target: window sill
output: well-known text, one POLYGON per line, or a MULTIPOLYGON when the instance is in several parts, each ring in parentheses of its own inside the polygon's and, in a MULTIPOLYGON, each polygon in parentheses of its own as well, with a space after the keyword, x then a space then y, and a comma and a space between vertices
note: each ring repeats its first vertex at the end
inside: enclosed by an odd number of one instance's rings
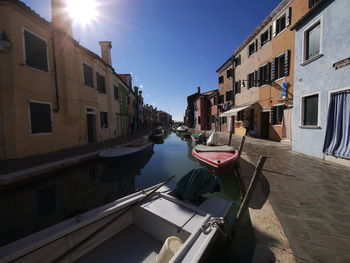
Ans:
POLYGON ((307 60, 302 63, 301 62, 301 66, 304 66, 309 64, 320 58, 324 56, 323 54, 319 54, 307 60))
POLYGON ((283 125, 281 124, 274 124, 271 126, 277 127, 281 127, 283 125))
POLYGON ((276 35, 273 37, 276 37, 282 34, 288 27, 287 25, 284 29, 277 33, 276 31, 276 35))
POLYGON ((298 127, 302 129, 321 129, 321 126, 307 125, 299 125, 298 127))
POLYGON ((46 73, 50 73, 54 74, 54 72, 50 72, 47 70, 43 70, 29 65, 24 63, 20 63, 20 65, 25 67, 28 68, 41 72, 46 73))

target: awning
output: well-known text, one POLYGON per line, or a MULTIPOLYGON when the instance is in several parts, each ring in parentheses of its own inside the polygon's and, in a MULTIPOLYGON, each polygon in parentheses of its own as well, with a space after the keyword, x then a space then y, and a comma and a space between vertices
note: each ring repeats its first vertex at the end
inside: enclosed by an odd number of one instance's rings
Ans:
POLYGON ((234 108, 223 113, 218 116, 221 117, 225 117, 232 116, 236 116, 238 112, 243 110, 253 105, 248 105, 246 106, 245 106, 234 108))

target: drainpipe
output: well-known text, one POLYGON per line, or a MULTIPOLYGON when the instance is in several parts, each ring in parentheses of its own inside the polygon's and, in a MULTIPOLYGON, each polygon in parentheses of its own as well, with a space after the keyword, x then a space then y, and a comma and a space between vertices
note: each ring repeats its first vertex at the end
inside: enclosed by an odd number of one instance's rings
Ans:
POLYGON ((60 109, 59 101, 58 84, 57 73, 56 58, 55 43, 54 30, 53 28, 51 32, 52 40, 53 57, 54 75, 55 90, 56 96, 56 105, 53 111, 55 112, 53 113, 58 113, 60 109))
MULTIPOLYGON (((234 56, 231 57, 232 67, 232 105, 234 108, 234 104, 235 100, 234 101, 235 96, 233 95, 234 91, 235 75, 234 61, 234 56)), ((231 116, 231 127, 230 132, 228 145, 230 146, 232 139, 232 134, 234 130, 234 121, 233 123, 234 118, 235 117, 231 116)))

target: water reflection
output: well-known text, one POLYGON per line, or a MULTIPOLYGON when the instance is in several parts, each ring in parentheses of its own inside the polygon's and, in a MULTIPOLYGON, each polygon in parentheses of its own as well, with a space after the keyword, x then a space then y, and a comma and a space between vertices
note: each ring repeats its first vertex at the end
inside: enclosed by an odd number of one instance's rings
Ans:
MULTIPOLYGON (((182 138, 179 133, 166 132, 165 138, 161 144, 155 144, 153 151, 141 158, 126 164, 117 164, 99 161, 83 165, 63 174, 56 175, 24 186, 20 188, 0 192, 0 207, 2 212, 0 219, 0 246, 13 241, 54 224, 127 195, 141 188, 145 188, 163 181, 175 174, 175 181, 177 181, 190 170, 196 167, 196 162, 191 153, 193 145, 191 138, 182 138)), ((235 178, 232 173, 221 176, 221 192, 213 194, 239 203, 239 192, 235 178)), ((233 219, 238 206, 235 206, 230 215, 233 219)), ((229 248, 225 253, 233 250, 229 248)))

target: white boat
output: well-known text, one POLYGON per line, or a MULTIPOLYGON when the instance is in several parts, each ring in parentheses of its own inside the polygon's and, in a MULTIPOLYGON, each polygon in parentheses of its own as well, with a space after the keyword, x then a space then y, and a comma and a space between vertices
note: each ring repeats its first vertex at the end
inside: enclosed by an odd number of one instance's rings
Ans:
POLYGON ((174 254, 169 262, 197 262, 205 257, 204 253, 218 235, 215 234, 221 230, 213 225, 220 221, 220 217, 225 217, 232 203, 217 197, 211 197, 207 199, 198 206, 182 201, 172 195, 174 187, 168 183, 151 187, 143 191, 137 192, 108 204, 89 211, 75 218, 72 218, 0 248, 0 262, 129 262, 155 262, 160 250, 160 257, 164 257, 163 243, 169 236, 175 236, 183 242, 174 254))
POLYGON ((153 150, 154 143, 147 143, 147 144, 139 146, 135 146, 131 145, 120 146, 113 148, 107 149, 100 152, 99 155, 102 158, 106 159, 111 160, 114 162, 124 162, 131 161, 144 155, 149 152, 153 150))
POLYGON ((176 130, 176 131, 181 132, 186 132, 188 129, 188 127, 184 125, 179 126, 176 130))

